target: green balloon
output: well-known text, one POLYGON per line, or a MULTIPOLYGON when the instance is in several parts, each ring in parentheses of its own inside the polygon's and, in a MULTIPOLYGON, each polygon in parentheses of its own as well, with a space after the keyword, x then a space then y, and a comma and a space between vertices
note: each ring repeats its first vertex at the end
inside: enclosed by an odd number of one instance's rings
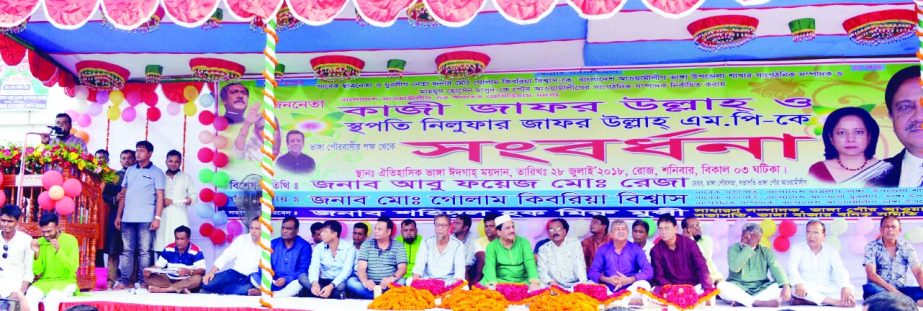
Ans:
POLYGON ((213 182, 215 186, 221 188, 225 188, 229 185, 230 179, 227 173, 222 171, 218 171, 215 175, 213 179, 213 182))
POLYGON ((214 177, 214 172, 210 169, 205 168, 205 169, 200 170, 199 174, 198 175, 200 182, 207 184, 212 182, 214 177))
POLYGON ((646 222, 648 224, 649 230, 649 236, 653 236, 656 232, 657 226, 655 220, 651 218, 642 218, 642 221, 646 222))

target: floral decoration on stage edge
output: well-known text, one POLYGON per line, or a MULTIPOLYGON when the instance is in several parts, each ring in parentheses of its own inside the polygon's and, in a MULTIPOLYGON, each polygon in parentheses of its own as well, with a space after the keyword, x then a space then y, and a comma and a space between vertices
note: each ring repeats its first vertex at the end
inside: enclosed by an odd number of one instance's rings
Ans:
POLYGON ((684 285, 666 285, 662 287, 661 292, 662 296, 646 290, 642 288, 637 289, 639 293, 652 299, 664 305, 673 307, 680 310, 693 310, 698 306, 712 299, 718 295, 719 291, 717 288, 710 289, 701 295, 696 294, 695 288, 690 285, 682 284, 684 285), (692 293, 691 295, 687 293, 692 293))

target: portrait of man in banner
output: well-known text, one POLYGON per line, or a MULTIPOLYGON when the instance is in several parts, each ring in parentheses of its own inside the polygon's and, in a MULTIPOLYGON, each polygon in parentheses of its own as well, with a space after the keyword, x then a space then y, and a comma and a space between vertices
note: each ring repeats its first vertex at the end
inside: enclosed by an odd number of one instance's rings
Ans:
POLYGON ((895 135, 905 148, 895 156, 884 160, 891 164, 892 168, 883 174, 871 180, 871 184, 883 187, 921 187, 923 183, 923 108, 920 104, 920 100, 923 93, 919 85, 920 75, 920 66, 911 66, 900 70, 892 76, 887 85, 885 93, 885 102, 895 135))
POLYGON ((286 135, 286 145, 288 149, 287 153, 281 156, 277 159, 276 164, 279 168, 292 173, 308 174, 314 171, 316 167, 314 159, 303 152, 304 146, 304 134, 297 130, 291 130, 286 135))
POLYGON ((226 85, 220 90, 219 97, 225 109, 224 117, 227 118, 229 124, 239 124, 244 122, 246 112, 249 101, 249 89, 240 83, 231 83, 226 85))

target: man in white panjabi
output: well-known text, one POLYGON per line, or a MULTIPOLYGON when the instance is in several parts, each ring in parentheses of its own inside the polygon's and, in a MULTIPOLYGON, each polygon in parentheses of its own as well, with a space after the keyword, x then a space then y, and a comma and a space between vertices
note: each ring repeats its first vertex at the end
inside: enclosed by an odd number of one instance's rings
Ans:
POLYGON ((164 209, 162 213, 162 220, 160 226, 157 230, 154 242, 153 249, 158 251, 162 250, 168 245, 175 242, 174 234, 174 230, 181 226, 189 227, 187 208, 193 202, 192 185, 192 180, 190 176, 179 169, 182 167, 182 154, 176 150, 172 150, 167 153, 166 159, 167 171, 165 172, 166 178, 166 182, 164 196, 164 209))
POLYGON ((848 272, 845 268, 838 252, 833 248, 825 243, 825 226, 821 221, 811 220, 806 224, 806 243, 800 243, 793 246, 791 250, 787 268, 790 283, 794 286, 793 295, 793 304, 826 305, 831 305, 839 307, 855 307, 855 299, 853 293, 853 287, 850 283, 848 272))

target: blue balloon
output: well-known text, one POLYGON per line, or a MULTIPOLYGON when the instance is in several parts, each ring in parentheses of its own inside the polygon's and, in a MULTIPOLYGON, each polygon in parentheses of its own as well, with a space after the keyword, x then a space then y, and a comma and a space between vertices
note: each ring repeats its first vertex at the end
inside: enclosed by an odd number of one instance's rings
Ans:
POLYGON ((201 218, 202 219, 211 219, 215 213, 215 211, 214 207, 210 204, 203 203, 201 204, 196 205, 195 209, 197 216, 201 218))
POLYGON ((228 217, 226 213, 222 211, 221 211, 214 213, 212 216, 212 220, 213 224, 217 227, 224 226, 228 223, 228 217))
POLYGON ((199 103, 202 107, 207 108, 211 107, 214 103, 214 97, 210 94, 203 94, 199 99, 199 103))

